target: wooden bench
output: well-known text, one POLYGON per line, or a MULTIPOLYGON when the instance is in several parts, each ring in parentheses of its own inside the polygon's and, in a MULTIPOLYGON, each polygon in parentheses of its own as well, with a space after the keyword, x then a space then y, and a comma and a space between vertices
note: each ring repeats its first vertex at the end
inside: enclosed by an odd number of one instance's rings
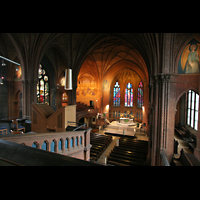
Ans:
POLYGON ((148 152, 148 141, 138 140, 133 139, 135 138, 128 138, 120 137, 119 142, 119 146, 115 146, 108 157, 108 163, 111 162, 116 162, 120 164, 124 164, 132 166, 141 166, 145 165, 146 160, 148 152))
POLYGON ((97 160, 102 154, 111 142, 112 140, 112 136, 108 136, 95 133, 90 133, 90 142, 92 146, 90 150, 90 159, 93 160, 97 160))
POLYGON ((136 152, 128 150, 129 151, 126 150, 114 148, 111 152, 111 153, 120 154, 131 157, 135 158, 139 158, 145 160, 146 160, 146 158, 147 154, 145 153, 140 152, 136 152))
POLYGON ((7 128, 5 127, 0 127, 0 131, 3 135, 4 130, 6 133, 7 136, 7 128))
POLYGON ((182 148, 181 153, 181 154, 179 158, 175 160, 179 160, 183 166, 200 166, 200 162, 198 160, 194 155, 194 154, 189 153, 185 153, 185 152, 182 148))
POLYGON ((182 139, 185 141, 191 151, 194 152, 194 150, 196 147, 196 136, 195 136, 188 130, 184 127, 179 124, 178 127, 175 127, 175 131, 181 138, 182 139))
POLYGON ((144 166, 144 163, 137 162, 125 159, 117 158, 119 157, 108 157, 109 162, 110 161, 113 161, 124 164, 132 166, 144 166))
POLYGON ((124 142, 120 140, 119 139, 119 144, 123 145, 132 146, 137 146, 142 148, 146 148, 147 149, 148 148, 148 144, 141 143, 136 141, 132 142, 124 142))
POLYGON ((120 158, 134 161, 143 163, 144 161, 145 160, 140 157, 133 157, 128 154, 119 154, 114 152, 110 152, 112 153, 108 156, 111 157, 116 157, 120 158))

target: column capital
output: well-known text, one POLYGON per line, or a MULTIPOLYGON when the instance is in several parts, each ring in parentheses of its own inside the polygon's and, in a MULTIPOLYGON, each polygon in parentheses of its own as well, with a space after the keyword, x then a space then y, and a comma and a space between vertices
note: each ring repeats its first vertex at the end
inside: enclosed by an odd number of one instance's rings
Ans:
POLYGON ((153 75, 152 76, 153 80, 156 81, 169 82, 172 77, 173 76, 177 76, 177 74, 173 73, 161 73, 153 75))

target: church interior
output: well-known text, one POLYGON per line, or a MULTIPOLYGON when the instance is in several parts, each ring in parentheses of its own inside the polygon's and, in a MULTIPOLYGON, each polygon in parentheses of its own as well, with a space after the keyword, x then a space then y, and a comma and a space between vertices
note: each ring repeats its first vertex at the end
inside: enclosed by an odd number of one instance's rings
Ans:
POLYGON ((0 33, 0 165, 41 165, 43 159, 44 165, 126 166, 200 166, 199 96, 200 86, 200 33, 195 33, 0 33))

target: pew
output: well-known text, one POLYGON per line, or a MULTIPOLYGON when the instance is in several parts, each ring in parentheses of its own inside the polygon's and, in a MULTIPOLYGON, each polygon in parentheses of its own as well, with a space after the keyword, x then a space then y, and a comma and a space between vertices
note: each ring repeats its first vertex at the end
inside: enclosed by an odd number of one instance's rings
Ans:
POLYGON ((112 140, 112 136, 100 135, 102 134, 94 133, 90 133, 90 142, 92 146, 90 150, 90 160, 98 160, 98 159, 102 154, 108 146, 112 140))
POLYGON ((118 158, 119 157, 109 157, 109 161, 113 161, 128 165, 133 166, 144 166, 144 163, 142 163, 130 160, 118 158))
POLYGON ((111 157, 113 152, 113 154, 115 154, 120 155, 127 156, 131 159, 135 159, 134 158, 143 160, 144 161, 145 161, 147 157, 147 153, 146 152, 142 152, 133 150, 122 149, 115 147, 112 151, 110 155, 111 157))
POLYGON ((186 128, 179 124, 176 128, 175 126, 175 129, 174 129, 177 134, 181 137, 181 139, 185 141, 189 148, 192 152, 193 154, 194 152, 195 147, 196 149, 196 136, 195 136, 188 130, 186 128))
POLYGON ((111 152, 110 157, 115 157, 125 159, 134 161, 142 163, 145 162, 143 161, 145 160, 140 157, 133 157, 128 154, 120 154, 113 152, 111 152))
POLYGON ((148 141, 136 140, 133 138, 127 138, 121 137, 119 140, 119 146, 115 146, 108 157, 108 163, 113 162, 120 164, 118 165, 123 164, 131 166, 144 166, 147 157, 148 151, 148 141))
POLYGON ((194 155, 194 154, 189 153, 185 153, 185 152, 182 148, 181 153, 181 154, 179 158, 178 159, 174 159, 180 161, 180 163, 184 166, 200 166, 200 162, 198 160, 194 155))

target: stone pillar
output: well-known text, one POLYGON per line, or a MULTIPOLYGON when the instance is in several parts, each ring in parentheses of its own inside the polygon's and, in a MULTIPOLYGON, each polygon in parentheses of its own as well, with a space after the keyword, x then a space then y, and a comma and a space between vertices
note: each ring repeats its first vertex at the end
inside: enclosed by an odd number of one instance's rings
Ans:
POLYGON ((158 103, 159 97, 158 99, 159 90, 158 86, 159 86, 158 80, 158 76, 156 75, 152 77, 152 82, 151 99, 150 101, 151 105, 151 109, 150 126, 150 155, 151 165, 154 166, 156 165, 156 161, 157 147, 158 133, 157 135, 158 129, 158 103))
POLYGON ((73 90, 69 90, 68 93, 68 105, 76 105, 76 92, 77 86, 75 85, 73 85, 73 90))
POLYGON ((23 88, 23 115, 30 116, 31 116, 31 105, 35 103, 37 103, 37 90, 36 85, 37 87, 37 81, 25 80, 23 82, 22 80, 23 88))
POLYGON ((149 118, 148 120, 149 110, 149 89, 148 85, 146 81, 144 81, 143 84, 144 84, 143 89, 144 87, 143 92, 143 102, 144 102, 142 110, 143 116, 143 123, 146 123, 146 127, 145 127, 147 131, 146 132, 148 135, 149 133, 149 126, 148 122, 149 118))
POLYGON ((160 152, 161 148, 164 149, 167 154, 169 160, 172 158, 173 154, 173 137, 174 126, 170 128, 171 124, 169 122, 170 114, 171 116, 169 104, 170 88, 170 79, 172 75, 173 74, 158 74, 160 75, 155 75, 153 78, 153 90, 151 95, 153 95, 151 101, 151 129, 150 131, 152 135, 150 140, 151 152, 151 165, 160 165, 161 160, 160 159, 160 152))
MULTIPOLYGON (((194 155, 196 156, 199 161, 200 161, 200 102, 199 100, 199 105, 198 120, 198 127, 197 136, 197 140, 196 147, 194 151, 194 155)), ((199 80, 199 96, 200 94, 200 78, 199 80)))

